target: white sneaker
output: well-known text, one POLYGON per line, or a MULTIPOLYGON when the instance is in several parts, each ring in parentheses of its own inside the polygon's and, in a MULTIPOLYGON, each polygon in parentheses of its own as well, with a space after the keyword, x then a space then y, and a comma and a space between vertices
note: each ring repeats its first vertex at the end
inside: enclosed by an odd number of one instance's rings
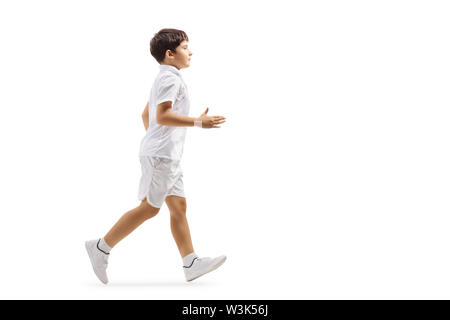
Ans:
POLYGON ((183 266, 184 271, 186 279, 186 281, 191 281, 199 277, 216 269, 224 263, 226 259, 226 255, 222 255, 213 259, 209 257, 199 258, 194 258, 194 259, 190 266, 183 266))
POLYGON ((94 271, 99 280, 107 285, 108 281, 106 270, 108 264, 108 260, 109 254, 102 251, 98 247, 98 243, 100 242, 100 238, 95 240, 85 241, 85 246, 91 262, 94 271))

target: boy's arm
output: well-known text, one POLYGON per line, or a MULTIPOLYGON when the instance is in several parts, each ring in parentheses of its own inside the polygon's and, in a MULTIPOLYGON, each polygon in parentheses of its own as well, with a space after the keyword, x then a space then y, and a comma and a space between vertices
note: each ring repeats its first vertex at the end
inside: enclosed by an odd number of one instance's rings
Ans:
POLYGON ((157 106, 156 115, 156 120, 159 125, 174 126, 179 126, 194 127, 194 121, 199 119, 198 118, 190 117, 178 114, 172 112, 172 101, 167 101, 162 103, 157 106))
POLYGON ((149 113, 148 109, 149 105, 149 102, 147 102, 146 106, 142 114, 142 117, 144 125, 146 131, 148 130, 149 122, 149 113))

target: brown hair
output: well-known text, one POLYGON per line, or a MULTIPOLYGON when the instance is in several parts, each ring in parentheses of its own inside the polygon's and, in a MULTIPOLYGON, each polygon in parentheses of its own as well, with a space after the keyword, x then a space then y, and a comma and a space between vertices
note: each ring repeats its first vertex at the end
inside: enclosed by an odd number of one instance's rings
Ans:
POLYGON ((174 53, 176 53, 176 48, 180 45, 183 40, 189 41, 187 34, 184 31, 176 29, 166 28, 161 30, 153 36, 150 42, 150 52, 152 56, 156 59, 158 63, 161 63, 165 58, 166 51, 169 50, 174 53))

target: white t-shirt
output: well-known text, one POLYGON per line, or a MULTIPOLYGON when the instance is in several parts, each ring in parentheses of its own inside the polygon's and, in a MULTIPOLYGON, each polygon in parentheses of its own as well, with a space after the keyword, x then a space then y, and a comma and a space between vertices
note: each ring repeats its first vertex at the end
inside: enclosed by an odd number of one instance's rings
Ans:
POLYGON ((167 101, 172 101, 172 112, 183 115, 188 116, 190 105, 188 94, 187 87, 182 78, 180 72, 176 67, 169 65, 160 65, 160 71, 155 80, 151 89, 149 100, 149 126, 145 136, 141 142, 139 156, 154 156, 176 160, 181 160, 183 150, 187 127, 171 126, 159 125, 156 121, 156 111, 158 104, 167 101))

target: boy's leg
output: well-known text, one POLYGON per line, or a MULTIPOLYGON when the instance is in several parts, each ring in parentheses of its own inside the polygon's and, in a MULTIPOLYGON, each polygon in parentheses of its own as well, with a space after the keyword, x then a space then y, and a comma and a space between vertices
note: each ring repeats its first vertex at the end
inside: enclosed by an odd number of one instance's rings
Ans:
POLYGON ((172 195, 166 197, 165 201, 167 205, 170 212, 170 222, 172 234, 177 245, 179 251, 182 258, 189 254, 194 252, 189 228, 186 216, 186 198, 172 195))
POLYGON ((139 206, 125 213, 116 223, 111 229, 104 237, 105 242, 112 248, 120 241, 124 238, 134 230, 145 221, 153 217, 158 213, 160 209, 152 206, 144 198, 139 206))
POLYGON ((199 258, 195 253, 193 249, 190 233, 186 217, 186 200, 184 197, 171 195, 166 197, 165 201, 170 211, 171 227, 172 233, 178 247, 180 254, 183 259, 183 270, 187 281, 191 281, 212 271, 218 268, 225 262, 226 258, 224 255, 214 258, 207 257, 199 258))

